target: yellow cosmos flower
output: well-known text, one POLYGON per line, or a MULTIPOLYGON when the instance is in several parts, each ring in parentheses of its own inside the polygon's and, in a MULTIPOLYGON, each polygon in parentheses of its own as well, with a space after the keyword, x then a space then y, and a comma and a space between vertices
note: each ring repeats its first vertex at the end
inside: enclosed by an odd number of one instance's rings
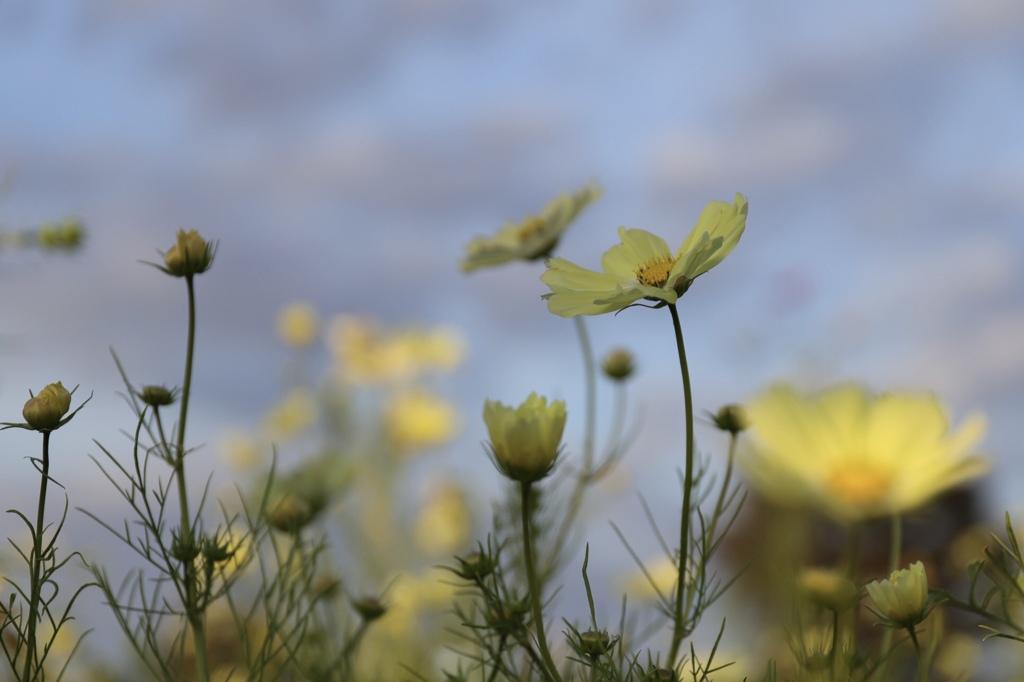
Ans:
POLYGON ((737 193, 732 205, 714 200, 706 206, 694 228, 674 254, 662 238, 643 230, 619 227, 621 244, 612 247, 602 257, 603 272, 590 271, 561 258, 552 258, 541 279, 552 291, 544 295, 550 311, 561 316, 594 315, 617 311, 644 299, 672 305, 689 287, 694 279, 720 263, 735 247, 744 231, 747 213, 747 199, 737 193))
POLYGON ((459 414, 456 407, 424 389, 414 388, 400 391, 385 408, 384 419, 389 439, 400 452, 436 447, 450 441, 459 430, 459 414))
POLYGON ((299 349, 309 347, 316 339, 320 323, 319 314, 313 305, 304 301, 296 301, 284 307, 278 315, 276 322, 277 332, 282 341, 290 348, 299 349))
POLYGON ((469 539, 472 528, 472 520, 463 491, 457 486, 451 483, 441 483, 431 490, 429 498, 417 517, 414 528, 414 535, 417 547, 432 555, 442 554, 449 555, 463 548, 469 539))
POLYGON ((547 204, 539 215, 529 216, 519 223, 508 222, 494 237, 477 237, 466 246, 468 254, 460 266, 465 273, 481 267, 499 265, 514 260, 536 260, 550 255, 567 227, 583 209, 601 195, 601 190, 596 184, 592 183, 573 194, 562 194, 547 204))
POLYGON ((750 423, 750 440, 740 460, 756 489, 779 504, 816 509, 839 521, 852 522, 904 512, 922 506, 942 492, 987 472, 987 460, 971 452, 985 432, 985 419, 980 415, 971 415, 959 429, 951 433, 945 408, 934 395, 926 393, 885 393, 875 396, 862 386, 845 383, 805 397, 789 386, 777 385, 745 407, 750 423))
POLYGON ((519 407, 513 408, 496 401, 485 400, 483 415, 489 433, 491 449, 495 463, 500 472, 512 480, 527 483, 539 480, 551 471, 559 454, 566 417, 565 401, 555 401, 548 403, 547 398, 532 392, 519 407))
POLYGON ((928 581, 926 571, 922 561, 917 561, 908 568, 894 571, 888 579, 872 581, 865 586, 868 593, 875 603, 880 614, 897 626, 908 627, 915 625, 924 619, 928 611, 928 581))

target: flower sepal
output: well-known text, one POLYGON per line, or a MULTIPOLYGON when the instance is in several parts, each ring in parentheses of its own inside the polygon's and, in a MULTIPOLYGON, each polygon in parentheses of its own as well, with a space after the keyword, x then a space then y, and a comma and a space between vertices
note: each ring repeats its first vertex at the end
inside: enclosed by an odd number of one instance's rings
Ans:
POLYGON ((214 260, 217 244, 206 240, 195 230, 186 231, 181 229, 177 233, 176 242, 167 251, 162 253, 164 264, 146 262, 167 274, 176 277, 191 277, 209 270, 214 260))

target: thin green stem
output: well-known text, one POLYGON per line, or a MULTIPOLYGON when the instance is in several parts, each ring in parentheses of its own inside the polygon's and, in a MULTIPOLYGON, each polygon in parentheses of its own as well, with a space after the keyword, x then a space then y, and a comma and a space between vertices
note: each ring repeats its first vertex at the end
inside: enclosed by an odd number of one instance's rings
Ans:
POLYGON ((40 491, 39 491, 36 523, 33 534, 33 547, 31 557, 31 563, 29 612, 26 637, 26 656, 23 668, 22 681, 29 682, 37 677, 39 663, 36 644, 36 624, 39 617, 39 603, 41 598, 42 576, 42 558, 45 508, 49 474, 49 445, 50 431, 43 431, 40 491))
MULTIPOLYGON (((174 470, 177 485, 181 515, 181 525, 180 540, 192 547, 196 542, 192 528, 185 474, 185 442, 186 424, 191 388, 195 339, 195 302, 193 276, 187 274, 186 279, 188 295, 188 328, 186 358, 179 416, 176 448, 174 454, 174 470)), ((183 574, 186 598, 185 613, 192 632, 195 655, 196 674, 198 682, 207 682, 209 678, 205 637, 205 630, 203 609, 199 603, 197 575, 193 561, 183 561, 183 574)))
MULTIPOLYGON (((891 516, 889 555, 889 569, 890 575, 898 569, 902 550, 902 530, 901 515, 897 512, 891 516)), ((893 645, 894 629, 886 628, 882 638, 881 649, 883 656, 880 666, 880 679, 886 679, 886 675, 889 655, 893 645)))
POLYGON ((907 628, 913 644, 918 664, 918 678, 919 682, 928 682, 929 679, 928 670, 920 644, 914 626, 912 625, 907 628))
POLYGON ((595 366, 592 348, 584 320, 582 316, 574 316, 574 321, 584 361, 586 392, 585 433, 582 459, 585 475, 591 475, 593 468, 596 414, 596 387, 595 366))
POLYGON ((689 634, 686 630, 684 619, 684 594, 686 590, 687 565, 689 554, 689 548, 694 459, 693 411, 691 385, 679 315, 675 304, 668 304, 668 308, 671 314, 675 334, 684 393, 685 426, 686 430, 686 456, 685 460, 683 502, 681 514, 679 560, 675 610, 673 616, 673 630, 672 641, 668 660, 669 668, 674 668, 682 640, 689 634))
POLYGON ((735 455, 738 438, 738 434, 734 433, 730 437, 726 470, 715 506, 714 511, 709 523, 708 542, 709 546, 714 546, 715 542, 715 533, 717 529, 717 524, 725 509, 734 466, 735 455))
POLYGON ((530 595, 531 607, 538 645, 548 679, 554 682, 562 682, 557 666, 553 660, 547 645, 542 608, 542 601, 537 574, 536 563, 533 555, 532 538, 529 509, 530 503, 531 482, 521 482, 521 518, 523 531, 524 553, 524 560, 530 595))

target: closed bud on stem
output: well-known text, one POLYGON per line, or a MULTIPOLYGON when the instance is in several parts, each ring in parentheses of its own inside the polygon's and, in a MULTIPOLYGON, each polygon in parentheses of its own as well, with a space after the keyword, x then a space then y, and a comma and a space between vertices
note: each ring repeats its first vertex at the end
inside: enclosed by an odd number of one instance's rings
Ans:
POLYGON ((604 373, 610 378, 616 381, 623 381, 631 376, 635 369, 635 361, 631 352, 622 348, 618 348, 613 350, 606 355, 603 361, 602 366, 604 373))
POLYGON ((579 634, 577 645, 581 653, 596 661, 599 658, 608 652, 617 639, 613 640, 606 631, 600 631, 589 630, 579 634))
POLYGON ((729 433, 734 436, 746 429, 748 424, 748 419, 744 409, 738 405, 731 404, 722 407, 716 414, 712 415, 712 419, 716 427, 721 430, 729 433))
POLYGON ((170 390, 163 386, 155 385, 148 385, 143 387, 141 392, 138 394, 141 400, 146 404, 152 407, 166 406, 174 403, 177 397, 175 390, 170 390))
POLYGON ((856 586, 840 572, 834 570, 819 568, 807 568, 801 574, 799 580, 800 589, 810 600, 819 606, 838 613, 844 612, 855 604, 859 600, 860 594, 856 586))
POLYGON ((202 273, 209 269, 213 261, 215 247, 203 238, 194 230, 187 231, 179 230, 177 234, 177 240, 164 255, 165 271, 174 276, 179 277, 189 276, 202 273))
POLYGON ((23 416, 29 426, 36 430, 43 431, 51 430, 60 426, 62 419, 70 408, 71 395, 63 386, 61 382, 57 382, 48 385, 26 403, 23 409, 23 416))
POLYGON ((364 622, 371 622, 378 619, 385 614, 387 610, 387 606, 381 603, 380 600, 374 597, 364 597, 351 602, 353 607, 364 622))
POLYGON ((485 578, 492 573, 495 567, 495 562, 489 555, 478 551, 469 554, 463 557, 455 557, 460 565, 456 573, 459 577, 473 582, 477 582, 485 578))

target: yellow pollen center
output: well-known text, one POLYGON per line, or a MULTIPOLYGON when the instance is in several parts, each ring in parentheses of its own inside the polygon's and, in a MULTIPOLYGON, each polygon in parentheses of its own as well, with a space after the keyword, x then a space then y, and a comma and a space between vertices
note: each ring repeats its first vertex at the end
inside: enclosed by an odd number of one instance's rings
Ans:
POLYGON ((638 282, 645 285, 657 287, 663 287, 666 283, 673 267, 677 259, 670 254, 666 254, 661 256, 657 256, 647 261, 638 267, 635 272, 638 282))
POLYGON ((547 221, 540 217, 536 216, 531 216, 525 220, 519 228, 516 234, 518 240, 520 244, 524 243, 534 235, 545 229, 547 225, 547 221))
POLYGON ((846 502, 859 505, 868 505, 878 502, 886 496, 892 486, 892 477, 890 472, 880 469, 873 465, 862 462, 843 462, 835 465, 829 473, 826 480, 826 487, 837 497, 846 502))

